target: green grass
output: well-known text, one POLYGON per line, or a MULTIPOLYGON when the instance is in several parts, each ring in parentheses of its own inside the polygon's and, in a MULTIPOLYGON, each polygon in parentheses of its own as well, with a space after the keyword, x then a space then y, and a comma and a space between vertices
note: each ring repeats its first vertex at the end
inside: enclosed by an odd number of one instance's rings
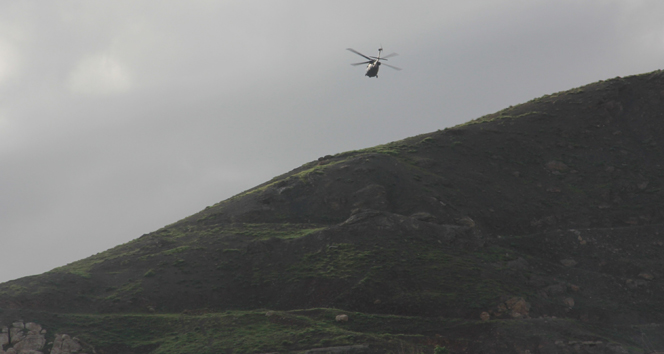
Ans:
MULTIPOLYGON (((149 352, 156 354, 255 353, 268 352, 283 352, 300 351, 318 347, 369 344, 385 345, 389 342, 400 342, 394 340, 392 335, 381 332, 390 328, 380 327, 377 332, 373 331, 362 332, 368 327, 382 324, 381 316, 357 314, 350 313, 351 318, 358 321, 355 326, 335 322, 335 316, 343 311, 331 309, 314 309, 303 311, 270 311, 270 315, 266 316, 266 310, 246 311, 230 311, 194 316, 178 314, 152 314, 148 315, 130 314, 97 315, 89 314, 63 314, 44 323, 49 333, 48 339, 55 333, 68 333, 97 348, 106 348, 122 343, 131 348, 156 348, 149 352)), ((393 322, 398 317, 388 316, 393 322)))
POLYGON ((301 238, 310 234, 324 229, 326 227, 311 227, 311 225, 292 224, 288 223, 282 224, 255 224, 247 223, 237 227, 229 228, 227 231, 237 234, 251 237, 263 240, 272 238, 289 239, 301 238))
POLYGON ((4 295, 13 296, 18 296, 26 293, 28 289, 25 287, 20 285, 14 284, 10 284, 8 285, 3 287, 3 288, 0 292, 0 294, 4 295))
MULTIPOLYGON (((264 191, 280 183, 289 183, 293 179, 299 179, 301 182, 308 183, 308 177, 313 174, 325 174, 327 169, 344 161, 334 161, 324 165, 320 165, 312 163, 309 163, 302 166, 303 170, 285 177, 278 179, 274 179, 269 183, 259 186, 238 194, 228 199, 227 201, 233 200, 264 191)), ((223 202, 215 205, 214 207, 221 206, 223 202)))
POLYGON ((191 247, 189 246, 181 246, 163 252, 160 254, 167 255, 171 255, 179 253, 181 253, 188 250, 191 247))
POLYGON ((372 251, 365 251, 357 249, 355 245, 344 243, 330 245, 323 251, 305 254, 300 261, 288 269, 289 274, 296 279, 316 277, 334 279, 332 278, 345 279, 358 274, 361 268, 366 267, 371 259, 372 251))
POLYGON ((342 162, 344 161, 335 161, 322 165, 316 165, 313 167, 297 173, 288 178, 299 178, 303 182, 308 183, 308 177, 313 174, 321 175, 326 173, 324 172, 330 167, 342 162))
MULTIPOLYGON (((129 297, 141 293, 143 289, 140 281, 133 280, 135 281, 130 281, 126 283, 117 289, 113 289, 113 292, 104 299, 108 300, 118 300, 124 297, 129 297)), ((150 275, 145 275, 143 276, 150 277, 150 275)), ((149 274, 149 270, 146 274, 149 274)))
POLYGON ((549 115, 548 113, 537 111, 533 111, 515 115, 507 114, 512 109, 508 109, 499 112, 483 116, 474 120, 454 126, 453 128, 458 128, 470 125, 485 123, 504 120, 517 119, 526 117, 534 115, 549 115))
POLYGON ((344 153, 342 154, 345 155, 358 156, 366 154, 375 154, 375 153, 388 155, 393 156, 398 156, 404 151, 410 147, 402 142, 394 142, 364 149, 357 150, 344 153))
POLYGON ((304 310, 281 311, 255 310, 247 311, 237 310, 196 315, 176 314, 55 314, 37 313, 27 314, 24 320, 39 323, 47 330, 46 341, 52 343, 55 333, 65 333, 78 338, 85 344, 84 352, 109 352, 136 352, 155 354, 265 353, 271 352, 290 353, 301 353, 314 348, 354 345, 368 345, 376 352, 399 354, 408 353, 431 353, 444 342, 448 348, 476 342, 478 338, 500 331, 505 338, 519 338, 529 340, 551 334, 553 339, 576 340, 601 340, 607 343, 617 339, 624 345, 631 345, 637 354, 642 350, 634 339, 645 334, 656 347, 660 342, 661 328, 657 326, 613 326, 609 329, 568 319, 528 320, 481 321, 435 317, 423 317, 371 314, 328 308, 313 308, 304 310), (335 316, 342 313, 348 315, 349 322, 335 322, 335 316), (126 349, 117 348, 118 343, 126 349))

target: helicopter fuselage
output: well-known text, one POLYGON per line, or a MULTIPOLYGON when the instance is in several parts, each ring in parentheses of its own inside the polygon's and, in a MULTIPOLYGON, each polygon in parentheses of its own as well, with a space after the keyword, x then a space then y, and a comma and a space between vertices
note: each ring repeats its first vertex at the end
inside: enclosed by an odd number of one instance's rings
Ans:
POLYGON ((373 62, 368 64, 367 66, 367 70, 366 71, 365 76, 372 77, 377 77, 377 74, 379 70, 379 67, 381 63, 377 60, 373 62))

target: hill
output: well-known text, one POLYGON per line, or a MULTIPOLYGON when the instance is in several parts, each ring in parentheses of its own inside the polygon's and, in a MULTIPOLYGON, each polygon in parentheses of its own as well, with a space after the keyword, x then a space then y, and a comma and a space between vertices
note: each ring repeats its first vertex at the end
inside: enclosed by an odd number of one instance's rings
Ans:
MULTIPOLYGON (((50 329, 42 336, 55 341, 62 332, 78 336, 81 349, 105 353, 204 353, 321 352, 432 353, 435 346, 444 346, 453 353, 648 353, 664 349, 664 225, 664 168, 664 71, 623 78, 617 78, 550 95, 491 114, 462 125, 363 150, 326 156, 131 242, 40 275, 18 279, 0 285, 0 323, 29 335, 25 321, 50 329), (348 321, 335 321, 337 314, 347 314, 348 321), (19 320, 23 327, 10 325, 19 320)), ((21 341, 6 342, 3 350, 21 341)))

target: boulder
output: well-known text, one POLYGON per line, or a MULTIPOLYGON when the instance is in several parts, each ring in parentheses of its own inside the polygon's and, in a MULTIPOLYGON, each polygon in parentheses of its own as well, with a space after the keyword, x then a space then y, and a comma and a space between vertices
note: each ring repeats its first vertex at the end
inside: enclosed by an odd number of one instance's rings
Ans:
POLYGON ((513 297, 505 302, 506 307, 510 310, 510 315, 514 318, 523 318, 528 317, 529 312, 531 305, 524 300, 523 298, 519 297, 513 297))
POLYGON ((26 336, 19 342, 13 345, 13 348, 20 354, 37 352, 42 350, 46 344, 46 340, 43 334, 36 333, 32 332, 26 336))
POLYGON ((77 340, 73 339, 67 334, 56 334, 52 349, 50 354, 68 354, 77 353, 83 348, 77 340))
POLYGON ((25 335, 22 328, 13 327, 9 329, 10 342, 12 343, 16 343, 20 341, 24 338, 25 335))
POLYGON ((42 328, 41 325, 38 324, 33 322, 29 322, 25 324, 25 328, 30 331, 39 332, 43 329, 42 328))
POLYGON ((345 314, 340 314, 336 316, 335 320, 338 322, 348 322, 348 316, 345 314))
POLYGON ((573 267, 577 265, 579 263, 572 259, 563 259, 559 261, 561 262, 560 263, 567 267, 573 267))
POLYGON ((419 212, 412 214, 411 217, 421 221, 428 222, 432 222, 436 220, 436 217, 433 215, 427 212, 419 212))
POLYGON ((568 170, 569 168, 567 165, 562 162, 554 160, 551 160, 545 164, 546 169, 550 171, 555 171, 562 172, 568 170))
POLYGON ((626 281, 626 285, 631 289, 635 289, 641 287, 645 287, 649 284, 648 283, 646 280, 640 279, 635 279, 637 280, 631 279, 627 279, 626 281))
POLYGON ((464 226, 465 226, 472 228, 476 226, 475 221, 471 218, 467 216, 457 220, 457 224, 464 226))
POLYGON ((507 262, 507 267, 511 269, 518 270, 526 270, 530 267, 528 263, 524 258, 520 257, 518 259, 511 261, 507 262))
POLYGON ((566 286, 563 284, 555 284, 549 286, 544 289, 547 295, 552 296, 554 296, 562 294, 566 292, 566 286))
POLYGON ((0 335, 0 347, 1 347, 8 344, 9 342, 9 333, 3 330, 3 331, 0 335))

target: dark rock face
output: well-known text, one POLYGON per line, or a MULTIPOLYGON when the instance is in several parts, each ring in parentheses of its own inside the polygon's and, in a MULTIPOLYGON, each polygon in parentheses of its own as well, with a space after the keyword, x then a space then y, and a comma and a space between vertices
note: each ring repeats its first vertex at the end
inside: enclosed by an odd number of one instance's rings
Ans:
MULTIPOLYGON (((185 311, 270 308, 277 310, 329 307, 374 314, 450 318, 481 323, 478 328, 455 331, 457 338, 479 337, 488 346, 427 332, 428 344, 448 345, 456 351, 516 352, 521 353, 623 353, 624 346, 599 340, 606 336, 626 345, 646 348, 645 340, 624 333, 615 326, 640 326, 664 323, 664 258, 664 81, 664 74, 659 72, 627 78, 618 78, 543 97, 455 127, 364 150, 326 156, 125 245, 39 276, 20 279, 0 285, 0 308, 64 312, 120 313, 125 312, 169 313, 185 311), (500 326, 501 321, 533 321, 529 338, 500 326), (570 335, 578 340, 561 339, 561 318, 575 326, 570 335), (595 326, 609 332, 582 330, 581 326, 595 326)), ((650 350, 664 344, 649 337, 650 350)))

